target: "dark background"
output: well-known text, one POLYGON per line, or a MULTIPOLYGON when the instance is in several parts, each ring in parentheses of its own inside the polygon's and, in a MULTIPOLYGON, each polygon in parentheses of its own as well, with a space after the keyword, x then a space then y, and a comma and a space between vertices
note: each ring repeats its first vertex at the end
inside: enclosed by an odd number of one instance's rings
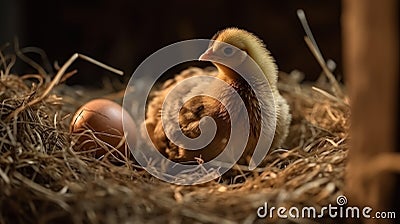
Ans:
MULTIPOLYGON (((42 48, 48 55, 51 62, 58 61, 61 65, 75 52, 86 54, 115 67, 122 69, 129 77, 140 63, 152 53, 161 48, 178 41, 194 38, 211 38, 215 32, 226 27, 234 26, 246 29, 256 34, 264 41, 276 60, 280 70, 287 72, 297 69, 306 73, 307 80, 315 80, 320 73, 321 69, 307 47, 303 39, 304 33, 295 11, 300 8, 304 9, 315 37, 325 58, 331 58, 339 65, 335 73, 341 77, 342 69, 341 62, 340 1, 336 0, 315 1, 311 0, 263 1, 238 2, 232 1, 180 1, 176 0, 164 1, 143 1, 115 0, 83 1, 79 0, 59 1, 1 0, 0 5, 0 43, 12 42, 14 37, 18 37, 21 47, 32 46, 42 48)), ((89 85, 98 84, 101 76, 111 76, 107 71, 85 62, 77 61, 72 68, 79 68, 79 73, 69 80, 70 84, 77 84, 89 85)), ((17 71, 23 73, 27 73, 27 67, 22 67, 23 71, 17 71)))

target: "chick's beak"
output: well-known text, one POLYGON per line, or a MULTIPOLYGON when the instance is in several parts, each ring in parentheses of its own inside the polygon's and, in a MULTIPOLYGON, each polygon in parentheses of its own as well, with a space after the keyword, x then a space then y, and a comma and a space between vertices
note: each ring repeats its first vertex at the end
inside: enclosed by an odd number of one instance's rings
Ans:
POLYGON ((211 47, 207 49, 199 58, 200 61, 210 61, 212 59, 213 55, 213 48, 211 47))

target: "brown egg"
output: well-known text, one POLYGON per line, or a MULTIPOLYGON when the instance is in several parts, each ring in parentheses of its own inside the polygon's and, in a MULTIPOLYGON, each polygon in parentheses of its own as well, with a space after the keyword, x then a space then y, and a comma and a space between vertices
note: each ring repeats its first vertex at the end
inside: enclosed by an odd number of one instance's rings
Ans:
POLYGON ((95 99, 85 104, 78 109, 72 119, 70 126, 70 131, 78 136, 74 149, 74 150, 89 153, 97 158, 102 156, 111 151, 114 158, 116 157, 120 159, 124 156, 128 158, 132 155, 126 143, 127 141, 133 146, 136 142, 136 128, 133 120, 126 110, 125 110, 118 104, 112 101, 105 99, 95 99), (126 142, 123 137, 124 137, 123 122, 126 126, 126 142), (119 152, 117 152, 112 148, 116 148, 119 152), (96 138, 100 140, 99 142, 96 138))

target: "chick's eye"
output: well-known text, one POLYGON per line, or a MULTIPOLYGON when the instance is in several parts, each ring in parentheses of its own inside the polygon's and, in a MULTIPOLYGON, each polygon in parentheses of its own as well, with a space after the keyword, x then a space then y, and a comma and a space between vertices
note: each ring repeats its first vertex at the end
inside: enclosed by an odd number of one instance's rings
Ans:
POLYGON ((223 48, 223 52, 225 56, 231 56, 234 52, 233 48, 229 46, 223 48))

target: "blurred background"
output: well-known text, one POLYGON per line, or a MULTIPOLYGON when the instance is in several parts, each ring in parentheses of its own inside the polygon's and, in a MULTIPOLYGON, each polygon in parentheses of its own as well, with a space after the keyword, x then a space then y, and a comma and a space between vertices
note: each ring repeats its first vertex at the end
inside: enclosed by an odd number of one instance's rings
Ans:
MULTIPOLYGON (((304 32, 295 12, 300 8, 304 9, 315 37, 325 58, 332 58, 338 65, 336 73, 340 78, 342 73, 341 52, 341 29, 340 25, 341 1, 337 0, 315 1, 310 0, 264 1, 252 1, 240 4, 225 0, 215 1, 141 1, 117 0, 57 1, 1 0, 0 5, 0 45, 13 41, 17 36, 21 47, 34 46, 43 49, 47 54, 51 63, 58 61, 61 65, 75 52, 82 53, 123 70, 129 77, 140 63, 152 53, 161 48, 178 41, 195 38, 211 38, 217 31, 226 27, 234 26, 246 29, 256 34, 264 41, 276 60, 280 70, 287 72, 297 69, 305 73, 308 80, 314 80, 319 76, 321 69, 303 41, 304 32)), ((109 76, 108 72, 86 62, 79 60, 72 66, 79 69, 79 73, 68 80, 68 84, 94 85, 99 84, 99 77, 109 76)), ((26 73, 28 68, 21 65, 20 70, 15 72, 26 73)))

